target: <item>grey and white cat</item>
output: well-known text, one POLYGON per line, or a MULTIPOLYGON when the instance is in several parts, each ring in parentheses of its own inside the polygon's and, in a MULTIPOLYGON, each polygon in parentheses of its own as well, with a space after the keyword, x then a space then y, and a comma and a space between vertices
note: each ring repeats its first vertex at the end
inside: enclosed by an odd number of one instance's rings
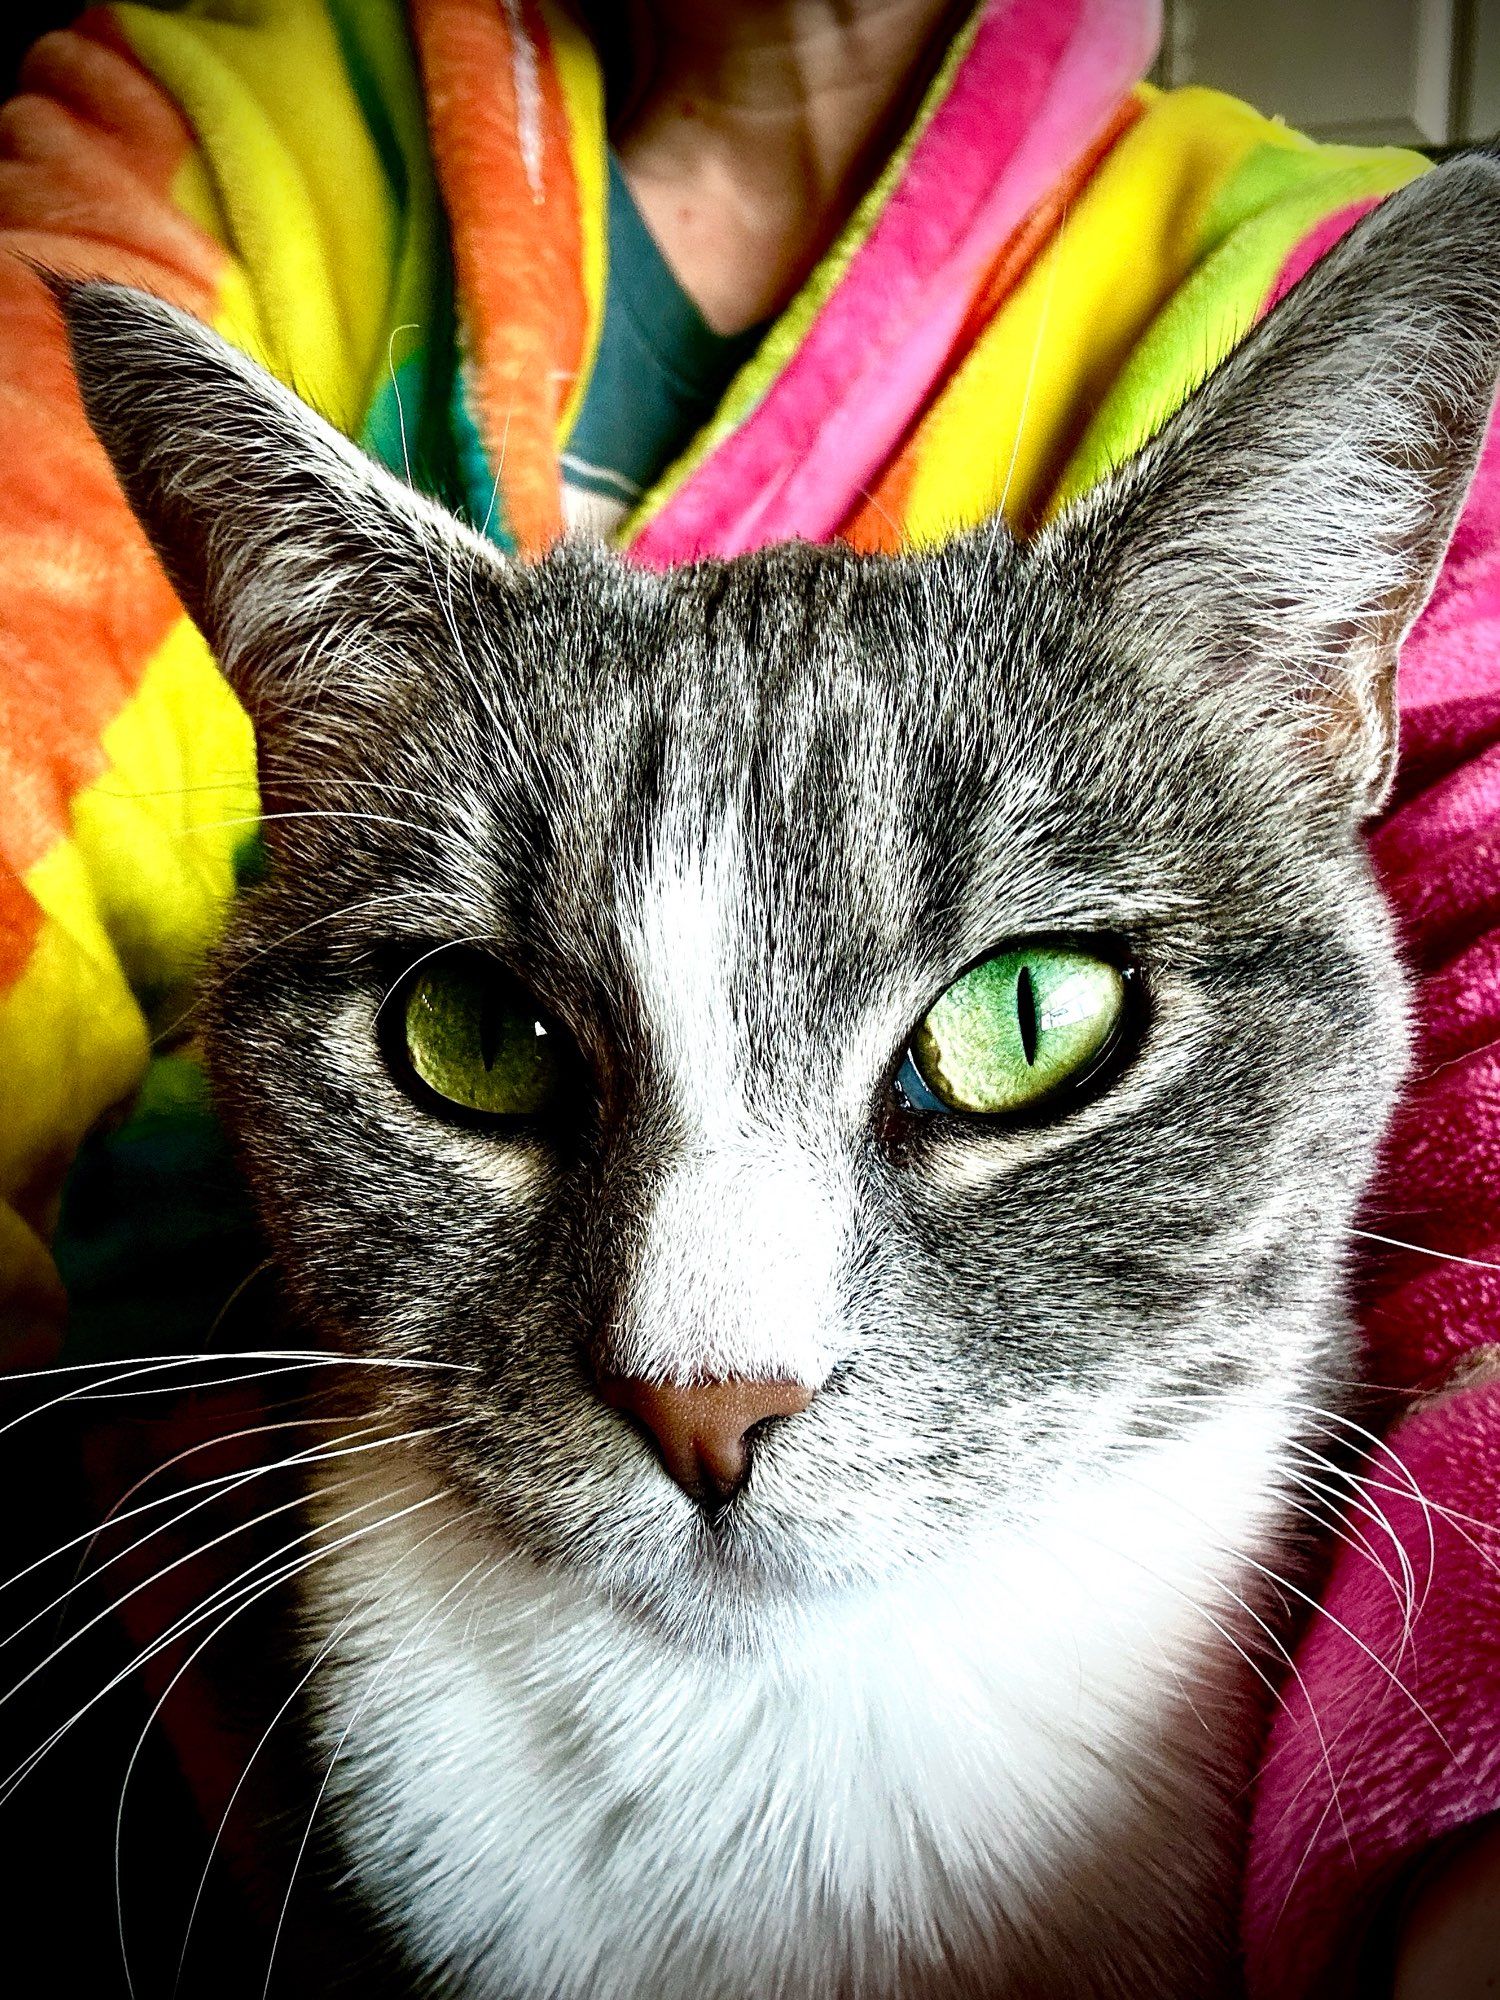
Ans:
POLYGON ((1500 358, 1500 164, 1467 159, 1393 197, 1266 319, 1143 453, 1023 548, 996 526, 910 558, 799 546, 653 575, 578 545, 525 567, 381 472, 255 368, 170 308, 106 284, 63 292, 84 400, 134 508, 259 726, 270 873, 237 907, 206 1007, 212 1075, 304 1339, 434 1367, 351 1372, 350 1405, 407 1437, 319 1496, 327 1553, 301 1583, 313 1733, 338 1855, 414 1989, 494 2000, 676 2000, 1221 1993, 1230 1987, 1245 1798, 1302 1559, 1294 1453, 1357 1367, 1344 1295, 1350 1227, 1405 1061, 1403 973, 1359 834, 1393 768, 1395 655, 1436 573, 1489 417, 1500 358), (932 1049, 947 1033, 1011 1038, 1016 1090, 968 1097, 932 1049), (1084 1040, 1047 980, 1084 995, 1084 1040))

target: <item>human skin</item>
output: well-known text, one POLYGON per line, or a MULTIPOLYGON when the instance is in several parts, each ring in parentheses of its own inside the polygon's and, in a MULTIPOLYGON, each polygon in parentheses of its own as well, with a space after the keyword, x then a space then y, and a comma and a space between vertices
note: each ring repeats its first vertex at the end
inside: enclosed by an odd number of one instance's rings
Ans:
POLYGON ((951 0, 739 0, 739 4, 705 5, 703 0, 633 0, 632 45, 641 51, 639 73, 611 137, 636 202, 681 283, 714 329, 727 335, 751 327, 779 310, 817 261, 882 163, 966 7, 951 0))
MULTIPOLYGON (((643 52, 640 70, 612 139, 637 204, 680 282, 714 329, 727 335, 755 325, 780 309, 820 257, 879 168, 968 5, 952 0, 631 0, 632 44, 643 52)), ((1394 1929, 1390 2000, 1471 2000, 1500 1995, 1500 1821, 1429 1862, 1394 1929)))

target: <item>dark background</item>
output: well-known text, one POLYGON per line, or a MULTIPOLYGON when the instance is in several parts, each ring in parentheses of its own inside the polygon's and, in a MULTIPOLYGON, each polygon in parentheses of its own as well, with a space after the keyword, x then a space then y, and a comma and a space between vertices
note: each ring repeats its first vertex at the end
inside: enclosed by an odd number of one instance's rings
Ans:
POLYGON ((69 24, 81 12, 76 0, 27 0, 13 0, 11 5, 0 5, 0 95, 9 96, 14 88, 15 78, 22 56, 31 43, 48 30, 69 24))

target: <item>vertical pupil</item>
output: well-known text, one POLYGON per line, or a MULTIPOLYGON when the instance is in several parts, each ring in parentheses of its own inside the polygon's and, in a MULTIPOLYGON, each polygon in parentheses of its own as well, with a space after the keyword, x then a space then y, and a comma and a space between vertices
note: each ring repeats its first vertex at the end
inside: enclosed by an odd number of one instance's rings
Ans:
POLYGON ((1023 965, 1018 975, 1016 991, 1016 1005, 1022 1050, 1028 1067, 1034 1066, 1038 1039, 1038 1023, 1035 990, 1029 965, 1023 965))

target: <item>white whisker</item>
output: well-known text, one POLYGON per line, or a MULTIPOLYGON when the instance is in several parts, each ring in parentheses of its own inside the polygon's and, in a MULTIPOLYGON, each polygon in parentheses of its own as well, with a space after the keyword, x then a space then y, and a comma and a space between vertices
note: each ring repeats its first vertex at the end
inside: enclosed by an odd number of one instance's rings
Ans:
POLYGON ((1475 1257, 1441 1250, 1389 1235, 1360 1228, 1353 1228, 1351 1234, 1362 1239, 1441 1261, 1493 1272, 1500 1272, 1500 1261, 1475 1257))
MULTIPOLYGON (((319 1524, 254 1563, 230 1583, 216 1587, 192 1612, 183 1614, 116 1673, 0 1782, 0 1807, 5 1803, 64 1735, 105 1698, 178 1639, 185 1637, 229 1604, 235 1605, 231 1617, 269 1593, 276 1585, 290 1580, 370 1531, 369 1527, 286 1561, 288 1551, 314 1540, 330 1526, 355 1517, 397 1495, 387 1494, 363 1502, 328 1523, 319 1524)), ((428 1494, 391 1520, 395 1520, 435 1502, 441 1495, 428 1494)), ((353 1476, 324 1490, 337 1492, 360 1482, 353 1476)), ((256 1525, 287 1509, 271 1509, 256 1525)), ((217 1636, 225 1627, 220 1624, 212 1636, 217 1636)), ((410 1484, 396 1491, 411 1491, 410 1484)))
POLYGON ((492 1557, 482 1555, 418 1619, 368 1680, 338 1740, 317 1791, 297 1849, 269 1951, 262 2000, 267 2000, 276 1959, 298 1873, 310 1841, 319 1810, 338 1761, 354 1726, 386 1674, 451 1599, 481 1572, 494 1566, 492 1557))
MULTIPOLYGON (((78 1589, 94 1585, 109 1569, 143 1548, 148 1542, 175 1529, 204 1508, 231 1496, 256 1479, 296 1467, 308 1467, 351 1455, 356 1451, 375 1449, 389 1438, 373 1423, 326 1446, 310 1446, 300 1452, 239 1469, 170 1493, 120 1516, 109 1516, 93 1529, 1 1584, 3 1588, 85 1539, 91 1547, 113 1518, 117 1524, 144 1512, 171 1505, 195 1493, 200 1496, 176 1514, 108 1557, 104 1562, 80 1575, 54 1599, 0 1637, 0 1650, 50 1614, 63 1608, 78 1589), (374 1437, 375 1444, 354 1444, 349 1441, 374 1437)), ((264 1434, 267 1430, 296 1427, 300 1424, 255 1427, 208 1440, 190 1449, 196 1453, 230 1439, 264 1434)), ((299 1420, 335 1423, 343 1419, 299 1420)))
MULTIPOLYGON (((195 1561, 239 1535, 251 1532, 284 1513, 306 1505, 306 1495, 299 1494, 249 1521, 237 1523, 211 1539, 184 1552, 126 1591, 79 1626, 0 1696, 1 1708, 89 1632, 141 1593, 188 1563, 195 1561)), ((432 1435, 454 1426, 424 1427, 377 1441, 377 1446, 361 1446, 330 1454, 334 1457, 353 1456, 355 1452, 375 1448, 384 1443, 399 1444, 432 1435)))

